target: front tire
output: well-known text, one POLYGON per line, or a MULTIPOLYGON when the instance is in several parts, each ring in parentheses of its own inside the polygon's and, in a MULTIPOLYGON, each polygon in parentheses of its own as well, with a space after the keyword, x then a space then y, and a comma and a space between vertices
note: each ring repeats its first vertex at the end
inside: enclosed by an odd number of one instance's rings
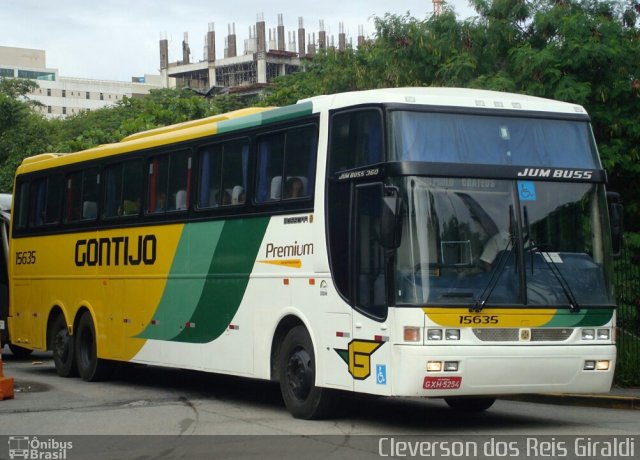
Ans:
POLYGON ((97 345, 95 329, 92 317, 89 312, 85 312, 79 320, 75 337, 75 347, 77 368, 81 378, 86 381, 101 381, 109 378, 113 370, 113 362, 106 360, 97 357, 97 345))
POLYGON ((290 413, 296 418, 305 419, 318 419, 327 417, 334 408, 335 395, 330 390, 317 387, 315 383, 316 373, 315 356, 312 343, 307 330, 302 326, 295 326, 286 336, 281 347, 278 364, 280 387, 285 404, 290 413))
POLYGON ((459 397, 455 398, 445 398, 445 401, 452 409, 464 412, 481 412, 490 408, 495 402, 497 398, 485 397, 459 397))
POLYGON ((75 357, 75 352, 74 337, 69 336, 66 322, 63 315, 58 315, 51 325, 48 335, 50 342, 50 347, 53 353, 53 358, 57 374, 62 377, 73 377, 78 375, 75 357))

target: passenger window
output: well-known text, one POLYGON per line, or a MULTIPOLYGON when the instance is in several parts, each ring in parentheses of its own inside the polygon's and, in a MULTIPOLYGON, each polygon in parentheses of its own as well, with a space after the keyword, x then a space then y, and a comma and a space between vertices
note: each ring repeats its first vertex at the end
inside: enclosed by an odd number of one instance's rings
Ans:
MULTIPOLYGON (((109 166, 105 170, 105 191, 103 216, 109 218, 121 216, 130 216, 139 215, 142 191, 142 160, 133 160, 109 166)), ((89 214, 95 211, 91 202, 85 202, 83 212, 89 214)))
POLYGON ((71 174, 67 176, 65 194, 65 208, 64 223, 95 220, 97 216, 97 212, 92 212, 95 208, 98 198, 99 176, 98 168, 90 168, 71 174))
POLYGON ((381 162, 383 161, 383 135, 382 114, 380 110, 374 109, 368 109, 337 114, 332 117, 331 128, 330 172, 334 173, 338 171, 347 170, 381 162))
POLYGON ((29 211, 29 192, 30 186, 29 182, 22 182, 17 188, 16 206, 17 214, 15 217, 15 227, 18 229, 23 229, 27 227, 29 211))
POLYGON ((30 211, 29 226, 34 227, 59 223, 61 211, 62 195, 64 184, 64 179, 62 175, 58 174, 47 178, 36 180, 31 183, 29 196, 31 201, 29 207, 30 211))
POLYGON ((249 144, 247 140, 236 140, 205 147, 200 150, 200 178, 198 204, 198 208, 211 208, 223 206, 231 206, 244 204, 246 199, 247 175, 249 144))
POLYGON ((258 140, 258 178, 256 198, 256 202, 270 202, 311 197, 314 186, 316 150, 317 148, 317 130, 315 126, 310 125, 262 136, 258 140))
POLYGON ((148 167, 149 182, 148 199, 146 212, 150 214, 160 214, 170 211, 183 211, 188 209, 190 196, 191 180, 191 152, 186 150, 152 158, 148 167))

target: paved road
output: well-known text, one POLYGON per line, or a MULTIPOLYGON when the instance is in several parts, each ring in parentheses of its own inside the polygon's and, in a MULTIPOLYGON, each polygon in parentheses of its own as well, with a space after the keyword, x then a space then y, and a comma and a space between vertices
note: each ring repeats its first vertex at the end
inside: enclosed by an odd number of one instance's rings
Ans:
MULTIPOLYGON (((346 454, 341 448, 324 455, 329 458, 358 458, 358 453, 369 454, 377 448, 380 436, 435 436, 452 435, 457 439, 474 439, 473 435, 491 436, 495 435, 558 436, 569 435, 592 436, 599 435, 636 436, 640 445, 640 418, 637 411, 557 406, 525 402, 500 400, 487 412, 480 414, 461 414, 451 410, 440 400, 356 398, 350 401, 341 417, 325 421, 304 421, 293 419, 284 408, 277 384, 195 372, 128 365, 119 371, 112 381, 99 383, 88 383, 78 379, 64 379, 57 376, 49 354, 34 354, 29 361, 17 361, 8 353, 4 353, 4 373, 15 379, 16 399, 0 401, 0 436, 33 434, 52 436, 104 434, 109 435, 333 435, 325 439, 331 444, 347 438, 353 443, 352 435, 375 435, 374 443, 366 437, 361 438, 368 446, 346 454)), ((260 437, 252 441, 227 439, 223 444, 239 458, 238 449, 259 455, 265 448, 260 437)), ((273 458, 289 458, 283 444, 273 458)), ((207 444, 203 441, 201 454, 213 458, 207 444)), ((295 453, 295 443, 305 439, 295 438, 287 444, 295 453)), ((107 443, 104 447, 105 458, 112 454, 107 443)), ((0 445, 0 459, 7 454, 0 445)), ((270 442, 272 449, 279 441, 270 442)))

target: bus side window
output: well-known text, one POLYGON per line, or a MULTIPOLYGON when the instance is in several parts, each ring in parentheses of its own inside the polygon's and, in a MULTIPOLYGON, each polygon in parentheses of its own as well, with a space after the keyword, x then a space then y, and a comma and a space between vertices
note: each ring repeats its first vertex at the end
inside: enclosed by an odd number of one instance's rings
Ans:
POLYGON ((27 227, 28 218, 29 202, 29 192, 30 186, 29 182, 23 182, 16 188, 17 190, 16 204, 15 208, 17 211, 17 216, 15 216, 15 228, 19 229, 23 229, 27 227))
POLYGON ((284 157, 285 137, 283 132, 260 136, 258 143, 258 178, 256 194, 256 202, 280 201, 282 194, 282 181, 284 157))
POLYGON ((187 210, 189 205, 191 185, 191 152, 186 150, 154 157, 150 160, 148 168, 149 186, 147 198, 146 213, 155 214, 171 211, 187 210))
POLYGON ((29 227, 35 227, 44 225, 46 198, 46 188, 47 180, 45 178, 32 181, 29 196, 31 202, 29 206, 30 210, 29 227))
POLYGON ((318 133, 315 125, 308 125, 289 129, 285 131, 261 136, 258 142, 258 179, 256 195, 256 202, 276 201, 310 197, 314 188, 315 166, 318 133))
POLYGON ((310 125, 299 128, 295 128, 287 131, 285 155, 284 173, 285 181, 283 185, 283 199, 292 199, 308 197, 312 195, 314 184, 317 143, 318 132, 315 126, 310 125))
MULTIPOLYGON (((103 216, 107 218, 139 214, 142 190, 142 160, 132 160, 108 166, 105 170, 105 192, 104 199, 103 216)), ((95 210, 92 201, 84 202, 88 216, 95 210)))
POLYGON ((334 115, 331 122, 331 147, 330 172, 334 173, 338 171, 352 169, 384 161, 383 154, 383 136, 382 115, 379 109, 368 109, 364 110, 351 111, 334 115))

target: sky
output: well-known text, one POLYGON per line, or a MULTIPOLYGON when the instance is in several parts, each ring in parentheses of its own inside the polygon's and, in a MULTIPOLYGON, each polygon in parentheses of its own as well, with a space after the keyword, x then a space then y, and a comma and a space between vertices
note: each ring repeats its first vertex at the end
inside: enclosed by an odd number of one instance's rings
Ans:
MULTIPOLYGON (((340 21, 344 24, 345 33, 355 42, 360 24, 364 27, 365 36, 372 37, 375 31, 374 18, 383 16, 387 13, 402 15, 408 13, 419 20, 430 17, 433 11, 432 1, 371 0, 350 2, 342 0, 302 1, 298 0, 173 0, 0 0, 0 46, 41 49, 46 51, 46 67, 59 70, 59 76, 122 81, 130 81, 131 77, 159 73, 159 39, 165 36, 169 41, 169 62, 181 60, 183 35, 187 31, 192 63, 203 59, 204 39, 210 23, 214 23, 216 35, 216 57, 223 57, 224 39, 228 33, 228 26, 234 22, 239 55, 244 51, 244 40, 249 38, 249 27, 255 24, 258 15, 263 15, 267 29, 277 27, 278 14, 282 13, 286 34, 298 30, 298 18, 302 16, 307 34, 315 31, 317 40, 320 20, 324 20, 327 37, 334 35, 336 46, 340 21)), ((461 20, 476 15, 466 0, 448 0, 447 4, 454 8, 461 20)))

